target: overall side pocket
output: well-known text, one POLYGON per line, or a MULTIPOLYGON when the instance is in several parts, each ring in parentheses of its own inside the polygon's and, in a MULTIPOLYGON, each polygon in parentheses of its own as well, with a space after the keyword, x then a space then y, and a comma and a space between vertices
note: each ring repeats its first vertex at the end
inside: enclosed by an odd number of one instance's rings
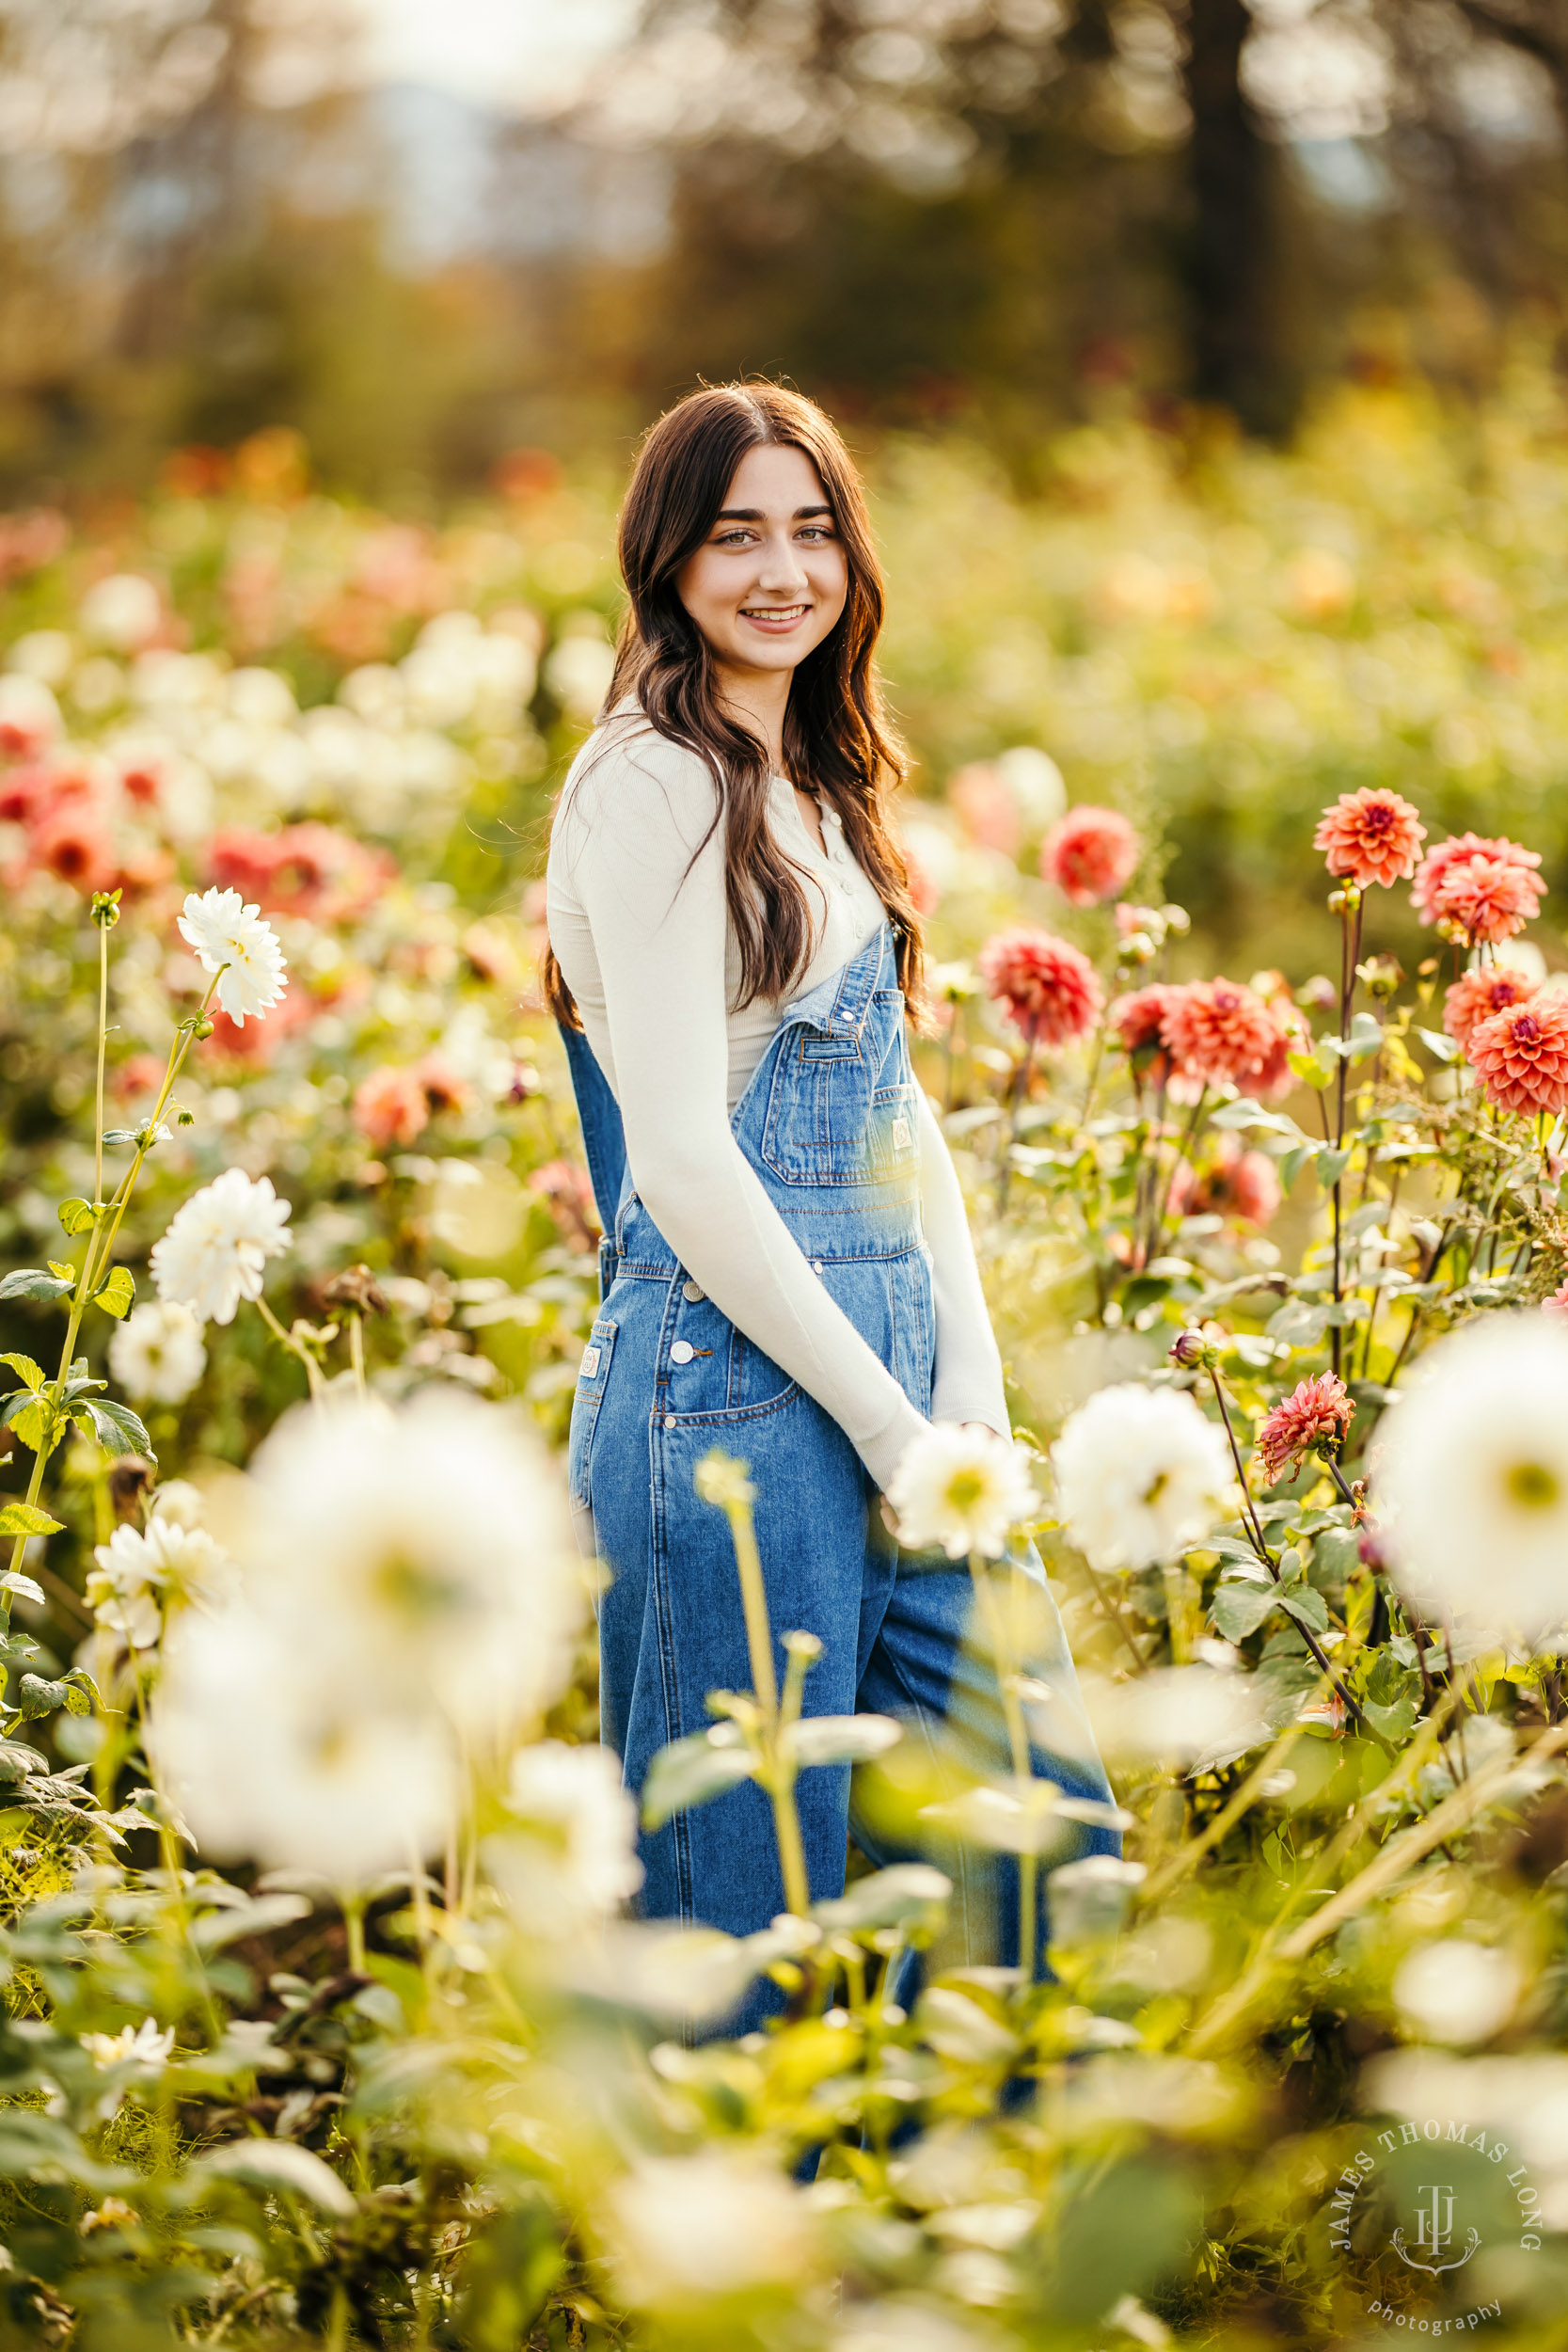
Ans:
POLYGON ((582 1355, 570 1421, 568 1451, 568 1494, 580 1548, 591 1553, 595 1549, 592 1520, 592 1453, 594 1432, 605 1391, 618 1327, 615 1320, 602 1316, 594 1321, 582 1355))

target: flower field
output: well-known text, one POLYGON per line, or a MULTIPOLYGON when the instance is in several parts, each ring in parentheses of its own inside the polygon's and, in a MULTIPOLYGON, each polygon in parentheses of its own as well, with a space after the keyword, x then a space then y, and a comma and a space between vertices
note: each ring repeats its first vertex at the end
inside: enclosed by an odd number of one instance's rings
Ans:
MULTIPOLYGON (((1290 457, 1185 450, 1117 423, 1042 453, 1048 497, 1020 501, 957 444, 888 451, 877 507, 893 580, 890 675, 918 760, 904 828, 936 958, 918 1061, 959 1162, 1006 1366, 1018 1443, 940 1430, 893 1484, 902 1535, 971 1563, 977 1630, 1002 1668, 1015 1770, 990 1782, 916 1751, 891 1719, 800 1717, 816 1645, 753 1641, 754 1684, 657 1761, 642 1801, 657 1820, 755 1777, 770 1796, 791 1909, 751 1942, 636 1920, 635 1805, 596 1738, 592 1579, 575 1554, 559 1456, 597 1286, 597 1231, 561 1051, 540 1008, 538 892, 549 792, 606 688, 614 607, 608 497, 530 455, 481 508, 433 522, 391 521, 316 493, 289 436, 182 456, 145 506, 0 521, 0 1071, 8 1142, 0 1185, 0 2344, 121 2347, 745 2347, 782 2352, 1101 2352, 1124 2345, 1337 2345, 1456 2331, 1555 2345, 1568 2283, 1568 818, 1556 774, 1568 604, 1551 562, 1568 485, 1563 414, 1527 371, 1505 405, 1459 420, 1379 391, 1349 394, 1290 457), (1086 1808, 1025 1771, 1052 1726, 1009 1540, 1027 1530, 1047 1559, 1115 1788, 1126 1858, 1071 1859, 1086 1808), (973 1840, 1050 1872, 1048 1980, 962 1963, 943 1944, 946 1896, 973 1840), (905 1862, 813 1907, 799 1867, 796 1781, 842 1758, 905 1862), (759 1976, 778 1990, 768 2030, 730 2041, 722 2020, 759 1976)), ((763 1622, 745 1465, 710 1456, 700 1492, 729 1521, 752 1631, 763 1622)))

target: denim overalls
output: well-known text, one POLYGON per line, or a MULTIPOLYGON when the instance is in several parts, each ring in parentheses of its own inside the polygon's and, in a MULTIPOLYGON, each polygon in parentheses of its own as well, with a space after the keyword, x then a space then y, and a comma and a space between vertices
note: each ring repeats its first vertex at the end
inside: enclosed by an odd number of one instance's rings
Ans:
MULTIPOLYGON (((693 1471, 714 1447, 749 1464, 781 1683, 784 1632, 807 1629, 824 1646, 806 1681, 806 1714, 886 1713, 899 1718, 945 1787, 958 1772, 1007 1773, 1010 1760, 993 1666, 968 1640, 974 1599, 967 1566, 938 1555, 901 1555, 884 1530, 874 1487, 848 1438, 830 1416, 717 1310, 674 1258, 630 1185, 618 1108, 584 1037, 565 1034, 588 1161, 603 1222, 600 1311, 582 1359, 570 1425, 569 1477, 578 1521, 612 1573, 600 1605, 602 1738, 622 1755, 627 1786, 637 1790, 660 1746, 709 1725, 706 1692, 752 1687, 741 1597, 726 1518, 695 1496, 693 1471)), ((885 926, 841 971, 789 1006, 731 1120, 736 1138, 817 1275, 923 1415, 930 1412, 935 1339, 930 1267, 920 1221, 917 1105, 891 930, 885 926)), ((769 1801, 746 1783, 642 1838, 644 1915, 701 1920, 740 1936, 762 1928, 784 1907, 769 1801)), ((1109 1799, 1055 1607, 1033 1546, 1019 1557, 1033 1585, 1034 1646, 1023 1669, 1052 1691, 1053 1754, 1036 1753, 1034 1768, 1083 1798, 1109 1799)), ((947 1965, 1017 1959, 1017 1867, 948 1837, 927 1851, 956 1880, 947 1965)), ((842 1893, 851 1814, 848 1766, 807 1770, 796 1788, 813 1899, 842 1893)), ((911 1856, 855 1815, 855 1839, 879 1866, 911 1856)), ((1114 1831, 1080 1828, 1053 1858, 1120 1849, 1114 1831)))

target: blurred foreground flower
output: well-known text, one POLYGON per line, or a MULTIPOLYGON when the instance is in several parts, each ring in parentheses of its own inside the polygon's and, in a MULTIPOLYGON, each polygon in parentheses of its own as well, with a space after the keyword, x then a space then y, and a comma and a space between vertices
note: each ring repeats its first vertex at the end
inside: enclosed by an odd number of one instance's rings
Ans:
POLYGON ((295 1409, 271 1434, 255 1455, 237 1547, 257 1608, 325 1672, 354 1685, 375 1705, 420 1710, 435 1707, 475 1740, 500 1740, 541 1713, 563 1685, 583 1601, 559 1476, 538 1438, 510 1413, 445 1384, 429 1386, 395 1411, 372 1399, 295 1409))
POLYGON ((114 1377, 135 1400, 172 1405, 182 1403, 196 1386, 206 1367, 207 1358, 200 1325, 186 1305, 175 1300, 143 1301, 115 1331, 109 1344, 109 1368, 114 1377))
POLYGON ((899 1541, 911 1551, 941 1548, 954 1560, 974 1553, 994 1558, 1004 1553, 1011 1528, 1034 1517, 1038 1505, 1022 1449, 998 1434, 976 1426, 933 1423, 905 1449, 888 1490, 888 1501, 897 1519, 899 1541))
POLYGON ((169 1631, 152 1716, 151 1751, 201 1852, 317 1873, 339 1887, 357 1886, 422 1857, 444 1841, 457 1798, 457 1764, 445 1726, 422 1710, 378 1708, 352 1677, 328 1677, 314 1669, 308 1649, 290 1642, 244 1600, 213 1614, 187 1611, 169 1631))
POLYGON ((600 2228, 622 2292, 638 2308, 667 2311, 770 2289, 800 2289, 818 2261, 814 2217, 800 2189, 756 2157, 715 2152, 647 2158, 612 2186, 606 2201, 600 2228))
POLYGON ((1180 1074, 1205 1086, 1274 1084, 1281 1053, 1281 1026, 1267 1003, 1254 990, 1220 977, 1212 981, 1191 983, 1167 991, 1161 1033, 1180 1074))
POLYGON ((1301 1380, 1295 1390, 1268 1414, 1258 1435, 1258 1454, 1267 1484, 1274 1485, 1299 1467, 1308 1452, 1327 1451, 1337 1458, 1355 1409, 1338 1375, 1330 1372, 1301 1380))
POLYGON ((1018 929, 992 936, 982 948, 977 964, 984 989, 1031 1041, 1056 1047, 1085 1033, 1097 1021, 1104 1002, 1101 984, 1090 961, 1078 948, 1040 930, 1018 929))
POLYGON ((1323 813, 1312 845, 1324 853, 1329 874, 1350 880, 1362 890, 1374 884, 1387 885, 1412 876, 1426 830, 1415 806, 1389 789, 1365 787, 1343 795, 1323 813))
POLYGON ((623 1785, 618 1758, 606 1747, 547 1740, 519 1750, 513 1759, 506 1804, 527 1827, 495 1841, 493 1863, 515 1915, 531 1932, 548 1937, 564 1935, 601 1916, 636 1893, 644 1875, 636 1852, 637 1813, 635 1801, 623 1785))
POLYGON ((291 1214, 291 1203, 278 1200, 269 1178, 250 1179, 241 1168, 231 1168, 185 1201, 150 1254, 150 1263, 162 1301, 185 1307, 199 1322, 231 1323, 241 1299, 255 1300, 261 1295, 266 1262, 287 1249, 284 1228, 291 1214))
POLYGON ((1061 1513, 1070 1537, 1096 1569, 1135 1570, 1172 1560, 1196 1544, 1237 1501, 1235 1475, 1224 1437, 1185 1391, 1125 1383, 1100 1390, 1069 1419, 1050 1453, 1061 1513))
POLYGON ((1519 1965, 1508 1952, 1461 1937, 1449 1937, 1416 1947, 1401 1964, 1392 1985, 1395 2003, 1410 2024, 1428 2040, 1469 2045, 1488 2040, 1509 2021, 1523 1987, 1519 1965))
POLYGON ((241 1027, 247 1015, 261 1017, 284 995, 286 968, 277 936, 255 904, 245 905, 237 891, 214 889, 187 896, 178 928, 207 973, 217 975, 216 1000, 222 1010, 241 1027))
POLYGON ((1509 1313, 1487 1316, 1439 1341, 1418 1367, 1406 1395, 1380 1424, 1373 1458, 1373 1483, 1382 1536, 1402 1587, 1437 1616, 1449 1613, 1493 1639, 1521 1642, 1537 1650, 1556 1647, 1568 1610, 1568 1334, 1552 1317, 1509 1313))
POLYGON ((1055 884, 1073 905, 1088 906, 1113 897, 1124 887, 1137 866, 1141 846, 1137 833, 1124 817, 1111 809, 1085 804, 1071 809, 1049 833, 1040 850, 1041 876, 1055 884))
POLYGON ((1114 1762, 1175 1770, 1211 1769, 1243 1753, 1267 1736, 1262 1701, 1251 1675, 1201 1662, 1157 1668, 1120 1683, 1085 1678, 1085 1702, 1101 1751, 1114 1762))

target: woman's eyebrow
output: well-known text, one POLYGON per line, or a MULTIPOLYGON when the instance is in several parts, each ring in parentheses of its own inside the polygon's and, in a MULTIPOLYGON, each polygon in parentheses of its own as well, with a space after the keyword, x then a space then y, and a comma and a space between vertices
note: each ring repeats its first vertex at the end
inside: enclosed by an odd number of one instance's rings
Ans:
MULTIPOLYGON (((715 517, 716 522, 734 520, 752 522, 765 521, 768 517, 762 509, 722 509, 715 517)), ((832 508, 826 503, 800 507, 795 510, 792 519, 798 521, 818 516, 832 516, 832 508)))

